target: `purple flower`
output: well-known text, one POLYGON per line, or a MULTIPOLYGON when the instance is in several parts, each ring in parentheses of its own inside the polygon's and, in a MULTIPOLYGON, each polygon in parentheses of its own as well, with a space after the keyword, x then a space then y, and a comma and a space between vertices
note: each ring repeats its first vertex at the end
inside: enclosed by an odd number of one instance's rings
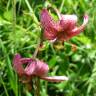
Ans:
MULTIPOLYGON (((25 81, 30 81, 32 77, 33 79, 35 75, 36 76, 42 79, 52 82, 60 82, 66 80, 68 80, 68 77, 64 76, 56 76, 50 77, 52 76, 47 76, 47 75, 49 68, 47 64, 42 61, 41 61, 37 59, 35 60, 31 58, 23 58, 19 55, 21 54, 16 54, 13 59, 13 66, 15 70, 21 78, 25 77, 25 81), (24 64, 26 64, 25 69, 24 66, 23 68, 24 64)), ((22 82, 24 81, 23 79, 22 82)))
POLYGON ((59 20, 57 22, 53 20, 53 19, 47 10, 48 9, 43 9, 41 12, 41 24, 44 31, 44 37, 49 40, 58 40, 65 41, 71 38, 72 38, 72 37, 77 35, 83 31, 85 27, 88 22, 88 15, 84 15, 84 19, 83 24, 79 27, 76 26, 77 20, 77 16, 75 15, 65 15, 58 13, 59 17, 59 20))

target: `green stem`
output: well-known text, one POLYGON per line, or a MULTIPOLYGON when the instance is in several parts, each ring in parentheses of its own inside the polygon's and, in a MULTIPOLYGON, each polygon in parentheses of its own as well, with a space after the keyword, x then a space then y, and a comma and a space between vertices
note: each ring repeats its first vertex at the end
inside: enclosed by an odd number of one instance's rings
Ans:
POLYGON ((2 85, 3 85, 5 92, 6 96, 9 96, 8 93, 7 89, 3 80, 1 76, 0 75, 0 80, 2 85))
POLYGON ((16 25, 16 0, 13 0, 13 5, 12 3, 13 7, 13 31, 15 35, 16 25))
MULTIPOLYGON (((13 0, 12 4, 13 6, 13 20, 12 24, 13 26, 12 25, 13 29, 13 35, 17 34, 16 33, 16 0, 13 0)), ((17 75, 16 77, 16 82, 15 91, 14 91, 16 96, 18 96, 18 84, 17 75)), ((14 37, 15 37, 15 36, 14 35, 14 37)), ((15 48, 15 47, 14 46, 14 48, 15 48)))
MULTIPOLYGON (((33 80, 34 93, 34 96, 40 96, 40 79, 37 77, 36 76, 33 80)), ((37 53, 38 55, 39 48, 43 41, 42 34, 42 30, 40 33, 40 38, 39 38, 37 46, 33 55, 32 59, 36 59, 37 53)))
MULTIPOLYGON (((37 77, 35 77, 33 81, 34 92, 34 96, 40 96, 40 79, 37 77)), ((27 6, 29 10, 34 21, 37 25, 39 24, 38 20, 35 15, 33 9, 31 7, 29 2, 27 1, 29 0, 25 0, 27 6)), ((33 55, 32 59, 36 59, 36 57, 38 53, 40 45, 42 41, 42 37, 40 36, 41 37, 38 41, 38 43, 33 55)), ((40 35, 42 35, 41 33, 40 35)))
POLYGON ((35 50, 32 58, 35 59, 36 59, 36 57, 38 53, 41 42, 39 38, 37 46, 35 50))
POLYGON ((36 76, 33 80, 33 84, 34 92, 34 96, 40 96, 40 79, 37 77, 36 76))
MULTIPOLYGON (((33 80, 34 93, 34 96, 40 96, 40 79, 37 77, 36 76, 33 80)), ((36 57, 38 53, 40 45, 40 41, 39 39, 37 46, 37 48, 36 48, 34 53, 32 59, 36 59, 36 57)))
POLYGON ((56 13, 59 19, 61 19, 60 13, 58 9, 50 3, 48 5, 49 8, 53 8, 53 9, 56 13))
POLYGON ((25 0, 25 2, 29 10, 30 14, 32 17, 34 21, 38 26, 39 23, 37 17, 36 17, 32 8, 29 2, 27 1, 29 0, 25 0))
POLYGON ((35 50, 32 58, 35 59, 36 59, 36 57, 38 53, 40 46, 43 42, 43 30, 41 30, 39 40, 38 38, 38 43, 36 49, 35 50))

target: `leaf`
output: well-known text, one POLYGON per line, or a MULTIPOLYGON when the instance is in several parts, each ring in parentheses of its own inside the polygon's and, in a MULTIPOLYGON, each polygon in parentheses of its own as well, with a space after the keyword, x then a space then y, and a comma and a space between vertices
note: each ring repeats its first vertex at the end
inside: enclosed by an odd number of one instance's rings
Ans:
POLYGON ((7 10, 9 11, 5 11, 4 14, 3 14, 5 19, 9 21, 12 21, 12 10, 7 10))
POLYGON ((58 57, 54 56, 49 60, 48 65, 49 63, 50 67, 54 67, 57 61, 57 58, 58 57))

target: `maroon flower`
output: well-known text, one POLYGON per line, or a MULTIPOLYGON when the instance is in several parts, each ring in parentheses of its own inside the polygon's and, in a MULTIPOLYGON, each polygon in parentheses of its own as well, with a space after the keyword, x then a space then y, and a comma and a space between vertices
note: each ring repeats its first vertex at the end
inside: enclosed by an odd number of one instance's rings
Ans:
POLYGON ((77 16, 75 15, 67 15, 59 14, 58 12, 59 18, 59 20, 57 22, 53 20, 48 11, 46 10, 48 9, 43 9, 41 13, 41 24, 44 31, 44 37, 49 40, 58 40, 65 41, 73 37, 74 36, 78 35, 81 31, 83 31, 85 27, 88 22, 88 15, 85 15, 84 18, 83 24, 79 27, 76 26, 77 20, 77 16))
MULTIPOLYGON (((47 64, 42 61, 38 60, 34 60, 31 58, 20 58, 22 57, 18 54, 16 54, 13 59, 13 66, 15 70, 21 78, 24 77, 25 77, 26 82, 27 81, 31 81, 29 80, 34 77, 35 76, 36 76, 42 79, 52 82, 58 82, 66 80, 68 80, 68 77, 64 76, 52 76, 54 77, 47 76, 47 75, 49 68, 47 64), (23 65, 26 64, 27 64, 24 69, 23 65)), ((23 79, 22 81, 24 81, 23 79)))

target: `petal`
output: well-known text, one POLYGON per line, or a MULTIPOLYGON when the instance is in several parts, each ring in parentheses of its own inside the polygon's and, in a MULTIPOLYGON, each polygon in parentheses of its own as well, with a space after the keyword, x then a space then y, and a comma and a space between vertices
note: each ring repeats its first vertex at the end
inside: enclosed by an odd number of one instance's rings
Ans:
POLYGON ((27 65, 25 69, 25 73, 28 75, 32 75, 31 76, 33 75, 38 76, 43 76, 47 74, 49 69, 48 65, 42 61, 38 60, 33 60, 32 62, 27 65))
POLYGON ((30 75, 34 75, 34 73, 36 69, 36 61, 35 60, 33 61, 27 65, 25 69, 25 73, 30 76, 30 75))
POLYGON ((85 15, 84 18, 83 24, 79 27, 74 28, 71 33, 70 36, 74 36, 77 35, 82 31, 83 31, 86 26, 88 22, 88 15, 85 15))
POLYGON ((27 64, 25 63, 32 62, 32 58, 21 58, 20 60, 21 62, 27 64))
POLYGON ((42 77, 40 78, 48 81, 51 82, 58 82, 65 81, 66 80, 67 82, 68 78, 69 77, 63 76, 54 76, 50 77, 42 77))
POLYGON ((49 40, 54 40, 55 39, 57 34, 55 33, 58 33, 50 28, 46 29, 45 29, 44 33, 44 37, 49 40))
POLYGON ((52 40, 56 38, 57 32, 61 30, 61 28, 59 24, 59 23, 54 21, 51 16, 47 10, 48 9, 43 9, 41 13, 41 16, 40 21, 42 26, 44 30, 44 37, 49 40, 52 40))
POLYGON ((56 38, 49 41, 50 43, 54 43, 57 39, 57 36, 56 38))
POLYGON ((48 65, 42 61, 38 60, 37 60, 36 64, 36 68, 34 73, 35 73, 36 76, 43 76, 47 74, 49 69, 48 65))
POLYGON ((20 54, 16 54, 13 59, 13 66, 16 71, 19 75, 22 75, 24 72, 23 65, 22 67, 22 62, 20 61, 21 57, 20 54))
POLYGON ((75 15, 63 15, 61 14, 60 24, 64 32, 64 30, 67 31, 65 30, 70 30, 74 28, 76 24, 77 20, 77 16, 75 15))
POLYGON ((43 28, 49 28, 50 26, 50 28, 54 27, 55 23, 47 10, 48 9, 42 9, 41 13, 41 17, 40 20, 43 28))

